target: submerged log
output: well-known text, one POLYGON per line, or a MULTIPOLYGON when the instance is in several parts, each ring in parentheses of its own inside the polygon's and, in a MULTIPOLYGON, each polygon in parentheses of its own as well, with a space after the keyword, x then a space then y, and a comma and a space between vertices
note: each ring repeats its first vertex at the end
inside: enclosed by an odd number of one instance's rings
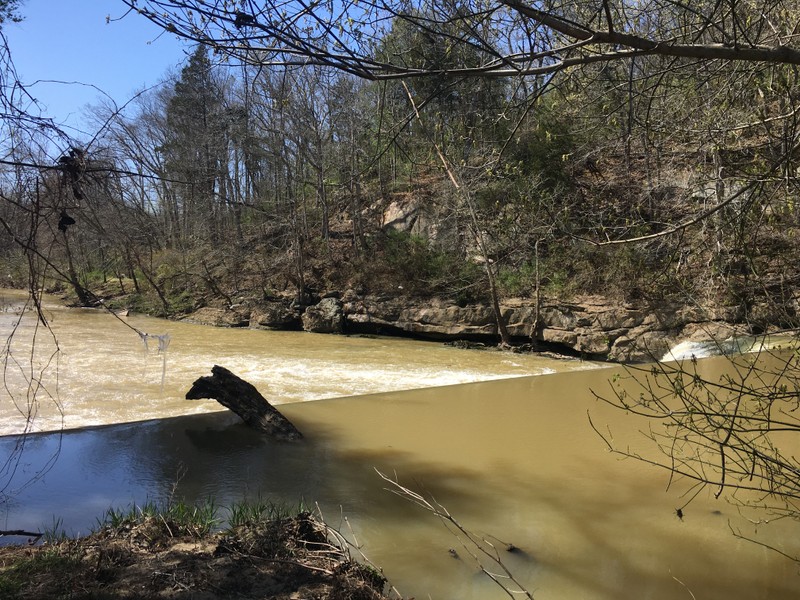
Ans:
POLYGON ((223 367, 216 365, 212 368, 212 375, 199 378, 193 383, 192 387, 186 395, 186 399, 214 399, 238 415, 250 426, 281 440, 292 441, 301 439, 303 436, 297 428, 262 396, 254 386, 223 367))

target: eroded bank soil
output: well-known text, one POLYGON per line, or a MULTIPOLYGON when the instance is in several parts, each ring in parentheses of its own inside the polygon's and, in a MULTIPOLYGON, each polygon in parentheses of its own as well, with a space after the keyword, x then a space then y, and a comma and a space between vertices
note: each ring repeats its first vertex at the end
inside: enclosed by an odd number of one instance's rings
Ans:
POLYGON ((12 546, 0 548, 0 598, 7 599, 190 599, 194 600, 239 599, 283 599, 382 600, 385 580, 377 570, 352 560, 346 548, 325 525, 307 513, 296 517, 240 527, 225 532, 201 535, 170 535, 169 526, 153 517, 135 525, 103 529, 89 537, 36 546, 12 546))

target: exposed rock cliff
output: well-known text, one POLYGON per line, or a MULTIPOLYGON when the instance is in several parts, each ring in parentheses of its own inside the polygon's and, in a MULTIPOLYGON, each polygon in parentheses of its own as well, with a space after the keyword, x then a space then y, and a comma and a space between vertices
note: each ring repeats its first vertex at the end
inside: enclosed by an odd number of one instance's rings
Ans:
MULTIPOLYGON (((643 361, 661 357, 680 341, 723 340, 731 336, 749 333, 738 310, 734 308, 703 309, 695 307, 668 306, 652 307, 613 303, 603 297, 585 296, 568 302, 549 300, 543 302, 539 310, 537 328, 537 310, 532 300, 518 299, 506 301, 502 306, 503 316, 514 343, 529 344, 540 349, 582 355, 588 358, 621 362, 643 361)), ((361 296, 349 290, 341 297, 326 297, 307 307, 275 301, 254 305, 249 310, 249 327, 276 329, 302 329, 317 333, 371 334, 395 335, 442 341, 463 340, 496 343, 499 338, 493 311, 486 305, 459 306, 439 299, 422 300, 394 297, 361 296)), ((206 309, 191 316, 192 320, 217 325, 239 325, 248 323, 247 309, 242 306, 228 309, 206 309)))
MULTIPOLYGON (((676 342, 683 326, 690 321, 671 315, 666 319, 660 315, 629 306, 611 306, 602 298, 588 297, 572 303, 544 303, 539 312, 539 325, 535 333, 536 307, 530 302, 519 300, 503 303, 502 309, 507 328, 516 343, 528 343, 559 351, 579 354, 594 358, 621 361, 645 360, 652 356, 660 357, 676 342)), ((402 334, 441 340, 468 339, 479 341, 494 341, 498 336, 493 311, 487 306, 458 306, 435 302, 425 305, 410 306, 404 301, 366 298, 345 302, 344 310, 348 331, 402 334)))

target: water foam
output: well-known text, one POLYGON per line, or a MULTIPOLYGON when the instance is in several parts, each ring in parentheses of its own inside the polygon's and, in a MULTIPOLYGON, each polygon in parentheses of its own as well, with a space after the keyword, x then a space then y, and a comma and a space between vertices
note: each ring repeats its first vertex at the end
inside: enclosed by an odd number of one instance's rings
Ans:
MULTIPOLYGON (((195 379, 208 374, 214 364, 222 365, 255 386, 271 403, 280 404, 442 386, 593 368, 598 364, 555 360, 535 356, 461 350, 413 340, 327 336, 299 333, 217 329, 138 316, 125 317, 137 331, 168 331, 163 334, 132 337, 118 319, 100 311, 75 311, 52 305, 49 318, 57 335, 58 360, 44 370, 38 380, 52 390, 52 398, 36 399, 35 431, 75 428, 223 410, 214 400, 186 402, 185 394, 195 379)), ((7 402, 0 402, 0 435, 20 433, 20 414, 7 402)), ((14 355, 29 358, 32 338, 26 331, 36 323, 33 315, 15 330, 14 355)), ((17 381, 6 380, 22 403, 29 393, 27 379, 20 374, 17 381)), ((53 339, 43 336, 34 344, 45 360, 55 348, 53 339)), ((0 314, 0 333, 8 334, 16 326, 0 314)))
POLYGON ((660 360, 665 361, 679 361, 693 358, 697 359, 715 356, 732 356, 766 350, 779 346, 783 342, 788 341, 790 338, 777 337, 773 338, 750 336, 739 336, 720 341, 715 340, 685 341, 678 344, 668 351, 660 360))

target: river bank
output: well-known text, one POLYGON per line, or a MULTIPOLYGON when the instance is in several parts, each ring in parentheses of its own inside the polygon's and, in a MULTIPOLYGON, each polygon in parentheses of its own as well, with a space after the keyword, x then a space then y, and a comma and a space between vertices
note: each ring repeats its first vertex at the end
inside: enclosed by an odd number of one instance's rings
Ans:
MULTIPOLYGON (((598 361, 626 363, 660 360, 674 347, 685 342, 722 342, 738 337, 779 331, 787 325, 781 317, 782 312, 765 305, 749 313, 762 315, 759 320, 747 319, 739 307, 680 305, 675 304, 656 306, 631 303, 618 303, 609 298, 598 296, 579 296, 569 301, 543 300, 538 307, 533 299, 518 298, 507 300, 500 305, 503 320, 516 350, 546 352, 598 361)), ((302 330, 315 333, 399 336, 425 340, 495 346, 500 340, 497 324, 492 307, 483 304, 459 305, 439 298, 419 299, 405 297, 361 296, 349 289, 343 293, 333 292, 304 306, 284 297, 257 302, 243 297, 235 305, 210 304, 181 317, 189 321, 223 327, 245 327, 279 330, 302 330)))
POLYGON ((0 547, 0 596, 7 600, 77 598, 136 599, 174 599, 213 600, 235 597, 241 600, 307 598, 338 600, 382 600, 386 580, 377 569, 354 560, 343 537, 310 512, 302 512, 293 516, 279 515, 273 505, 263 504, 240 505, 237 510, 248 515, 247 519, 222 531, 211 531, 213 513, 207 507, 176 504, 156 510, 134 508, 127 516, 108 511, 105 524, 89 536, 76 539, 56 539, 42 545, 0 547))
MULTIPOLYGON (((514 351, 546 353, 595 361, 638 363, 662 360, 676 345, 693 342, 719 344, 744 336, 778 333, 795 328, 794 316, 800 313, 800 295, 784 298, 781 303, 765 301, 745 306, 741 303, 725 304, 713 301, 627 300, 596 294, 578 294, 562 297, 515 297, 500 300, 500 314, 514 351)), ((304 331, 312 333, 398 337, 476 347, 496 347, 501 340, 495 311, 489 302, 460 303, 443 297, 405 294, 370 294, 347 288, 307 294, 301 303, 292 293, 265 295, 242 288, 238 294, 221 296, 207 291, 185 298, 180 307, 164 315, 163 307, 144 302, 140 294, 130 293, 131 286, 124 277, 120 282, 108 281, 92 290, 96 305, 126 314, 135 312, 217 327, 260 329, 278 331, 304 331)), ((76 305, 76 297, 63 287, 52 291, 69 305, 76 305)))

